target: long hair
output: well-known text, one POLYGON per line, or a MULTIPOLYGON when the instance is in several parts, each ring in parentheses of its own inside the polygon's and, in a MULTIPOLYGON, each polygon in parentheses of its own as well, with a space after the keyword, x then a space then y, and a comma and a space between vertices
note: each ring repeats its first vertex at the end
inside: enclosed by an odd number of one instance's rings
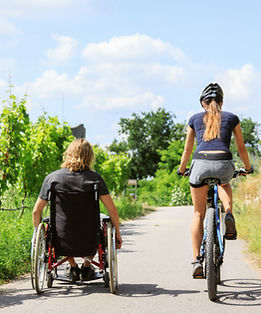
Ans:
POLYGON ((63 157, 64 161, 61 166, 63 168, 67 168, 72 172, 81 171, 85 170, 90 169, 94 158, 94 154, 93 149, 91 145, 87 140, 83 139, 77 139, 73 141, 72 141, 65 152, 63 157))
POLYGON ((203 119, 203 121, 205 124, 206 128, 204 133, 203 138, 205 141, 209 141, 214 139, 216 138, 220 138, 220 134, 221 116, 221 104, 217 103, 215 99, 207 99, 204 101, 207 105, 207 109, 203 119))

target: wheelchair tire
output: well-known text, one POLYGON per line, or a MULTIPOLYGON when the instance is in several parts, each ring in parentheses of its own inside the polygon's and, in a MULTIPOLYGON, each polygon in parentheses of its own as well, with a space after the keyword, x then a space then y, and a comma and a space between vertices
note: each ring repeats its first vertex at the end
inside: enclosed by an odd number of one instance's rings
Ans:
POLYGON ((31 280, 32 288, 35 289, 35 283, 34 285, 35 280, 34 267, 35 261, 34 263, 35 259, 35 244, 36 238, 36 234, 34 231, 33 237, 31 243, 31 280))
POLYGON ((52 288, 54 279, 53 276, 52 272, 48 273, 46 275, 47 282, 47 286, 48 288, 52 288))
POLYGON ((109 283, 110 291, 111 293, 115 293, 117 288, 118 288, 118 278, 117 259, 116 242, 115 229, 112 225, 111 221, 108 223, 107 232, 108 254, 108 258, 109 278, 109 283))
POLYGON ((104 280, 104 285, 107 289, 109 286, 109 281, 110 283, 109 274, 108 272, 105 272, 103 280, 104 280))
POLYGON ((43 292, 44 281, 46 278, 46 270, 47 266, 46 259, 46 244, 45 233, 44 224, 40 223, 37 230, 35 243, 34 264, 34 285, 37 293, 39 294, 43 292))

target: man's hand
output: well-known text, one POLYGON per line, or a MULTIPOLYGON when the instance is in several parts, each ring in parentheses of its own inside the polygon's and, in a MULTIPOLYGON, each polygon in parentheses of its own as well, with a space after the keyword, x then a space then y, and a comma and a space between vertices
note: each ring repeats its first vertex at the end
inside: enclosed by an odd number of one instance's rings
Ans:
POLYGON ((121 249, 123 240, 122 239, 120 234, 116 234, 116 249, 121 249))

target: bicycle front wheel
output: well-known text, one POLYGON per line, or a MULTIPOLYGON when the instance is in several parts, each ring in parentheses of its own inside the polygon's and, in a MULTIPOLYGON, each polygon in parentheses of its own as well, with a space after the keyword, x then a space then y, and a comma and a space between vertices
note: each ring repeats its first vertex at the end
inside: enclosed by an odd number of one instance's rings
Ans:
POLYGON ((206 247, 206 257, 205 261, 206 265, 206 272, 207 286, 209 299, 213 301, 214 300, 216 299, 217 291, 217 271, 216 264, 217 260, 216 251, 217 251, 216 244, 216 238, 215 217, 215 209, 210 207, 207 211, 207 226, 206 247))

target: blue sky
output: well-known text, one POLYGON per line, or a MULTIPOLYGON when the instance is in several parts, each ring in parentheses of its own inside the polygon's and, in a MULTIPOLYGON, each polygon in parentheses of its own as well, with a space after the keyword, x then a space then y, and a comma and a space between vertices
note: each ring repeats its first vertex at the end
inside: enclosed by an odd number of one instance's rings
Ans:
POLYGON ((28 110, 33 121, 45 111, 66 121, 73 127, 83 122, 87 130, 87 138, 93 143, 103 145, 110 144, 114 138, 118 138, 118 123, 121 117, 130 117, 133 112, 138 113, 163 107, 175 114, 177 122, 187 120, 190 115, 200 110, 199 97, 200 91, 210 82, 217 82, 223 87, 225 94, 223 109, 237 114, 241 117, 250 117, 257 122, 261 123, 261 39, 261 0, 251 0, 189 1, 163 0, 159 1, 133 0, 11 0, 0 2, 0 100, 6 99, 10 74, 15 94, 20 97, 28 93, 28 110))

